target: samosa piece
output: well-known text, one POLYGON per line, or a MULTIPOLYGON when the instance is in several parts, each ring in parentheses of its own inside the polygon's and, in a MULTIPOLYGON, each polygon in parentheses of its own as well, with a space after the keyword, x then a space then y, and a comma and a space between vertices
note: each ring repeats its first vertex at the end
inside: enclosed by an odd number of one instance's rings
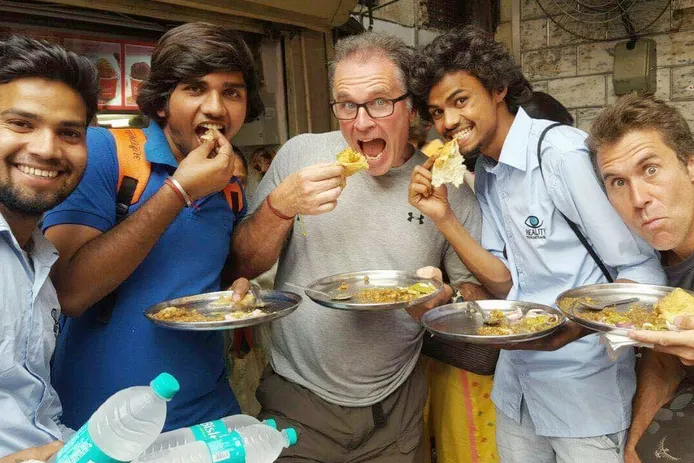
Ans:
POLYGON ((347 177, 352 175, 358 172, 369 168, 368 163, 364 155, 359 152, 349 147, 338 154, 337 158, 337 162, 344 167, 344 175, 347 177))
POLYGON ((462 155, 460 154, 457 141, 454 139, 444 144, 438 151, 437 157, 432 168, 432 186, 438 187, 444 184, 449 183, 453 184, 457 189, 464 181, 465 168, 462 155))
POLYGON ((670 293, 659 300, 655 305, 655 310, 658 314, 658 317, 664 321, 672 323, 677 316, 682 315, 694 315, 694 296, 680 288, 677 288, 670 293))

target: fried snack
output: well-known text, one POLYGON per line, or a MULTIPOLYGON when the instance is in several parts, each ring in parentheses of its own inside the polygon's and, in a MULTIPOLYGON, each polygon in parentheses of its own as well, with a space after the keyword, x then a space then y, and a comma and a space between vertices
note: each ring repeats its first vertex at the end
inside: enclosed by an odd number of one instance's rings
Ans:
POLYGON ((464 182, 465 167, 463 163, 463 158, 459 151, 457 141, 454 139, 441 146, 435 154, 437 155, 432 171, 432 186, 437 187, 450 182, 453 186, 458 187, 464 182))
POLYGON ((364 155, 359 152, 348 147, 337 155, 337 162, 344 167, 345 177, 348 177, 362 170, 368 169, 368 163, 364 155))
POLYGON ((694 315, 694 297, 682 289, 678 288, 662 298, 655 304, 654 308, 660 321, 673 324, 676 317, 680 315, 694 315))

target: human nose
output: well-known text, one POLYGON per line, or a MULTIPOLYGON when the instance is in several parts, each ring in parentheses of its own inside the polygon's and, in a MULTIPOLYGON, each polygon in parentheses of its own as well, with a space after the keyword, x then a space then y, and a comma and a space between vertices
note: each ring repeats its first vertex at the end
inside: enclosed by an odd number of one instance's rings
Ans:
POLYGON ((365 107, 359 107, 357 111, 356 117, 354 121, 355 127, 359 130, 364 130, 369 128, 373 126, 374 124, 373 118, 368 114, 365 107))
POLYGON ((634 207, 638 209, 642 209, 646 207, 651 201, 651 197, 649 191, 648 185, 642 181, 635 181, 631 183, 630 188, 631 200, 634 207))
POLYGON ((201 110, 204 114, 217 117, 222 115, 224 111, 224 107, 221 96, 218 92, 209 92, 205 98, 201 106, 201 110))
POLYGON ((34 132, 31 136, 30 141, 27 146, 27 150, 32 154, 45 158, 49 158, 55 156, 56 144, 56 136, 52 130, 48 129, 45 129, 34 132))
POLYGON ((460 121, 460 116, 457 111, 449 110, 444 111, 443 119, 444 125, 446 129, 450 129, 455 128, 459 125, 460 121))

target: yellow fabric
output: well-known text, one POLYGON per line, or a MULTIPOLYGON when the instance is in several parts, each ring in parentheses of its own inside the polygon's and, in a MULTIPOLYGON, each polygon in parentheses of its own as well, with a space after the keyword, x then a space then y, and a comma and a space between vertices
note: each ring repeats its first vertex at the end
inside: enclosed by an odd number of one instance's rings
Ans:
MULTIPOLYGON (((495 436, 495 407, 490 398, 493 381, 493 376, 481 376, 450 366, 424 356, 429 390, 429 395, 425 411, 425 441, 430 447, 432 436, 435 441, 437 458, 436 463, 498 463, 495 436)), ((431 451, 428 450, 426 463, 431 463, 431 451)))

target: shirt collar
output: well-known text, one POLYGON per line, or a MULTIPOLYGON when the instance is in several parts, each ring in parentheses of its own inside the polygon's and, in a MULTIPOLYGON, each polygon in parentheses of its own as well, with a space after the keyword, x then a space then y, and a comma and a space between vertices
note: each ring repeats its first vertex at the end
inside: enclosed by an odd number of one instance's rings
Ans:
POLYGON ((532 120, 520 106, 505 140, 500 154, 499 163, 508 165, 525 172, 527 165, 527 146, 529 135, 532 125, 532 120))
POLYGON ((166 136, 163 130, 156 122, 152 120, 149 125, 149 126, 143 129, 147 139, 145 146, 145 153, 147 161, 151 163, 165 164, 174 168, 178 168, 178 163, 172 153, 166 136))
MULTIPOLYGON (((58 257, 58 253, 56 249, 44 236, 37 227, 32 233, 32 245, 31 249, 28 253, 34 260, 39 262, 46 267, 50 267, 54 264, 58 257)), ((11 230, 9 225, 3 215, 0 213, 0 234, 6 234, 9 238, 8 243, 12 246, 21 254, 22 249, 11 230)))

